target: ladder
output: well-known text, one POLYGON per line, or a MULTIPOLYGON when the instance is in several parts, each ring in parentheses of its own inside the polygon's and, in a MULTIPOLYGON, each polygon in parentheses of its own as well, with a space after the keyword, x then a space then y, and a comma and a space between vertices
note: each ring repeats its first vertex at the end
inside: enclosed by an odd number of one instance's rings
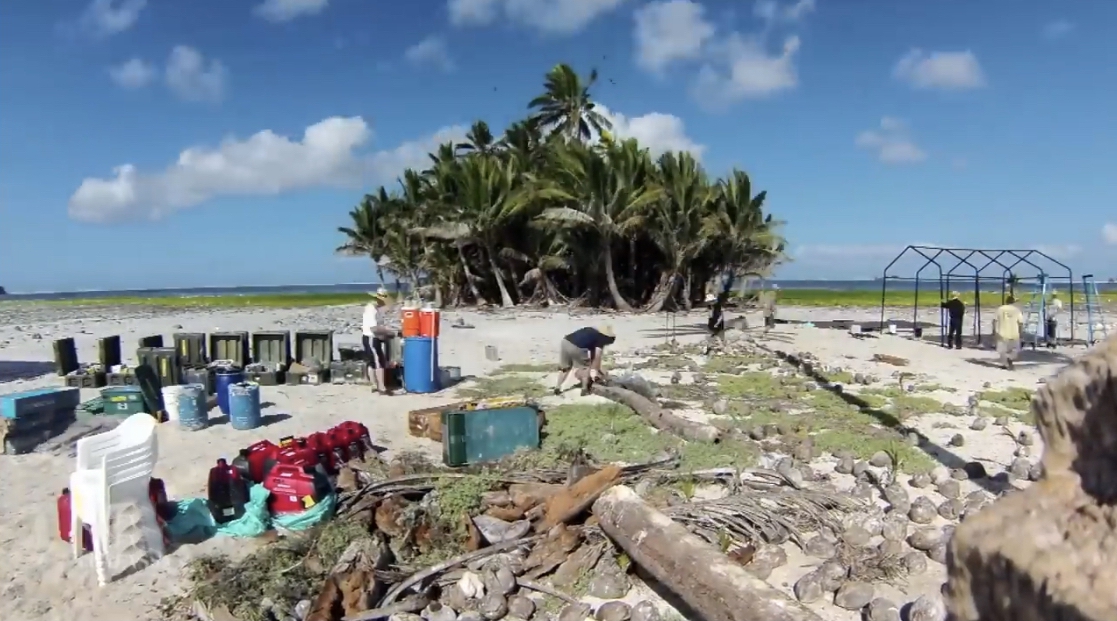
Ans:
POLYGON ((1085 292, 1087 317, 1088 324, 1087 329, 1087 345, 1092 346, 1098 341, 1108 337, 1108 329, 1100 302, 1097 285, 1092 274, 1082 276, 1083 287, 1085 292))
POLYGON ((1037 278, 1038 280, 1025 307, 1024 314, 1023 334, 1021 336, 1021 345, 1028 343, 1034 351, 1037 346, 1044 338, 1046 327, 1046 303, 1048 291, 1047 275, 1040 273, 1037 278))

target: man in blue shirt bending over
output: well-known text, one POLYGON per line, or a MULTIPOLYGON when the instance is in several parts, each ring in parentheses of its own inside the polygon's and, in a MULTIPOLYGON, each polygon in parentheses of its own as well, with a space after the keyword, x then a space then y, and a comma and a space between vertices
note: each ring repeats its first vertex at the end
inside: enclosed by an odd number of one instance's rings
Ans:
POLYGON ((616 337, 611 326, 606 325, 599 328, 585 327, 565 336, 560 345, 560 368, 558 380, 554 389, 555 396, 561 394, 563 385, 572 369, 578 368, 577 375, 581 381, 583 395, 589 394, 590 386, 593 380, 602 375, 601 364, 605 347, 614 343, 616 337))

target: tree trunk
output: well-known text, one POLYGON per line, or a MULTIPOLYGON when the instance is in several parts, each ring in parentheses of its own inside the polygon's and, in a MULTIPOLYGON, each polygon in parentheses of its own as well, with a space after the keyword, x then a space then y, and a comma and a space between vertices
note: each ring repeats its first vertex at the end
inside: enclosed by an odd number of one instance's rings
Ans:
POLYGON ((628 486, 615 486, 603 493, 592 505, 592 512, 598 519, 602 530, 625 551, 629 558, 690 607, 698 617, 708 621, 823 621, 819 617, 765 582, 749 574, 744 568, 673 520, 648 505, 628 486))
POLYGON ((666 272, 661 277, 660 281, 657 285, 645 310, 649 312, 660 312, 664 307, 666 302, 670 298, 674 291, 677 279, 673 272, 666 272))
POLYGON ((688 440, 715 443, 719 442, 722 434, 717 428, 680 417, 661 407, 656 403, 637 393, 623 388, 596 384, 591 388, 594 394, 629 407, 652 426, 660 430, 668 432, 688 440))
POLYGON ((502 306, 506 308, 514 307, 515 303, 511 297, 504 280, 502 273, 496 260, 496 254, 490 245, 486 249, 491 270, 498 286, 502 301, 502 306))
POLYGON ((465 255, 463 246, 460 244, 456 244, 458 252, 459 259, 465 275, 465 279, 470 291, 478 305, 486 305, 487 302, 480 293, 473 279, 473 275, 468 264, 467 259, 465 255))
POLYGON ((611 243, 606 239, 603 244, 604 245, 603 260, 605 267, 607 285, 617 310, 630 312, 634 309, 624 298, 620 292, 616 281, 614 269, 614 258, 612 254, 611 243))
POLYGON ((684 306, 687 311, 691 311, 693 307, 692 294, 692 275, 689 270, 685 278, 683 292, 684 306))

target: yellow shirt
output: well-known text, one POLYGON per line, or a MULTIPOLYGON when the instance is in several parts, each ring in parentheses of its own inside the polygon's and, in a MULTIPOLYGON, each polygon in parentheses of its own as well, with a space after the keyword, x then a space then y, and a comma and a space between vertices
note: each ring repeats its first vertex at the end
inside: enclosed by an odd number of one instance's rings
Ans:
POLYGON ((1020 310, 1015 306, 1010 304, 1006 304, 999 307, 996 311, 996 334, 1000 339, 1008 341, 1020 339, 1020 326, 1023 322, 1023 316, 1020 310))

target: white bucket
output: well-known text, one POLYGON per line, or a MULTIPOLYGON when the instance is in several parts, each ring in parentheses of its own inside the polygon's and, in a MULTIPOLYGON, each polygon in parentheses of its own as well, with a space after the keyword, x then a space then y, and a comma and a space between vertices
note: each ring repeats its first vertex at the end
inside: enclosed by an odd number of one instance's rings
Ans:
POLYGON ((185 387, 180 385, 168 386, 162 388, 161 392, 168 421, 177 421, 179 417, 178 399, 180 395, 185 387))

